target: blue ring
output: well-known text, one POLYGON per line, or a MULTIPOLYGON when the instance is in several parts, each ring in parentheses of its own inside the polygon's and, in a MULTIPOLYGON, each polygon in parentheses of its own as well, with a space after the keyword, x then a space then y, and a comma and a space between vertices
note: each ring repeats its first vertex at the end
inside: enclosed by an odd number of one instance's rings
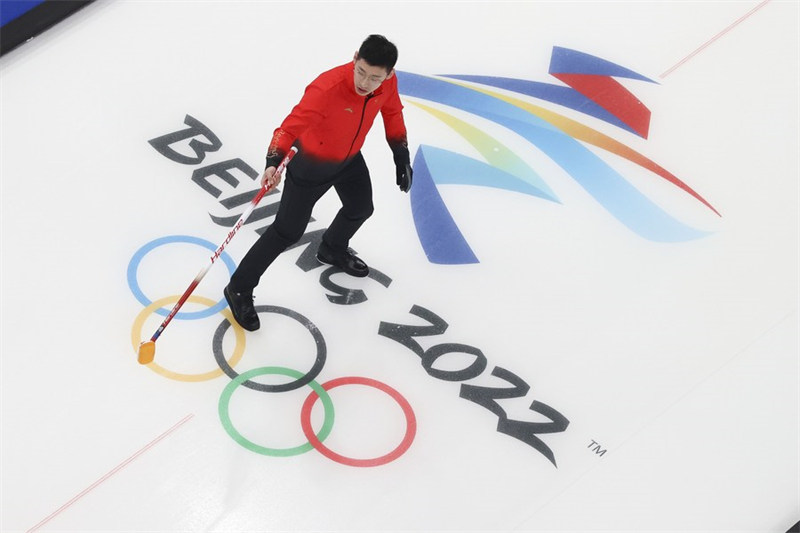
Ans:
MULTIPOLYGON (((128 284, 133 294, 140 303, 146 307, 152 304, 151 300, 147 298, 140 288, 137 277, 138 268, 141 261, 145 255, 158 246, 177 242, 195 244, 216 252, 218 246, 206 240, 196 237, 184 235, 174 235, 156 239, 142 246, 133 256, 128 266, 127 273, 128 284)), ((222 299, 214 306, 201 311, 177 313, 174 318, 190 320, 204 318, 212 316, 224 309, 228 304, 222 299)), ((224 250, 220 256, 228 268, 231 275, 237 269, 233 260, 224 250)), ((159 308, 156 313, 166 318, 171 309, 159 308)))

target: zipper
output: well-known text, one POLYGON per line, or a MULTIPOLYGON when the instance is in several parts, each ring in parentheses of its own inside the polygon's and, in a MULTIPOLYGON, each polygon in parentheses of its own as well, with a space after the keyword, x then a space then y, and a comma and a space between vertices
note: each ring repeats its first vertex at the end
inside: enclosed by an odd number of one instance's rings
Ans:
POLYGON ((346 156, 345 161, 349 158, 350 155, 355 142, 357 139, 363 124, 363 118, 364 120, 367 105, 370 99, 374 97, 374 93, 370 93, 370 94, 366 96, 362 109, 362 112, 358 128, 349 148, 346 156))

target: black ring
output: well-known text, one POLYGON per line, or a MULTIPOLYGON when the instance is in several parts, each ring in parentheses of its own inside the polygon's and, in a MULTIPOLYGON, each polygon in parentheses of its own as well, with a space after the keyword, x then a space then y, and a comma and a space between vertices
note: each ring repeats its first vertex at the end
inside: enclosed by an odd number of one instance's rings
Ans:
MULTIPOLYGON (((263 305, 254 307, 257 313, 277 313, 294 319, 304 326, 311 334, 314 339, 317 348, 316 359, 312 367, 303 377, 288 383, 276 385, 262 384, 249 380, 242 382, 242 385, 251 389, 264 392, 284 392, 294 390, 304 386, 316 378, 322 370, 326 361, 327 350, 324 339, 320 331, 310 320, 296 312, 283 307, 263 305)), ((220 368, 232 379, 236 379, 239 375, 230 365, 226 359, 222 347, 223 337, 231 324, 227 319, 223 319, 215 332, 212 342, 212 347, 215 359, 220 368)))

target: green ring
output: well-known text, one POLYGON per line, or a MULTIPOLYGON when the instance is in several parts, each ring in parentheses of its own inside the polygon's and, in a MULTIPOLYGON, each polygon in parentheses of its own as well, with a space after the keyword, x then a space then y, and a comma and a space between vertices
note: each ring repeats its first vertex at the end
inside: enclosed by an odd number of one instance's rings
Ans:
MULTIPOLYGON (((283 367, 261 367, 244 372, 230 382, 223 391, 219 403, 219 414, 223 427, 232 438, 246 449, 264 455, 280 457, 288 457, 305 453, 313 449, 312 444, 308 441, 304 444, 291 448, 270 448, 259 445, 250 441, 234 428, 229 415, 229 405, 231 397, 236 388, 245 381, 256 376, 271 374, 285 375, 297 379, 301 378, 305 375, 299 371, 283 367)), ((330 434, 334 420, 334 410, 332 401, 326 390, 318 383, 313 380, 307 384, 320 396, 324 409, 324 423, 317 436, 321 442, 330 434)))

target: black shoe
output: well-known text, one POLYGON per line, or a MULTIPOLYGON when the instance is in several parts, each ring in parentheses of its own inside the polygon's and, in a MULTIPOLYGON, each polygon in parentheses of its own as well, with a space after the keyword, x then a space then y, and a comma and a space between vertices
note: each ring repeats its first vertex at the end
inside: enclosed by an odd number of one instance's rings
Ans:
POLYGON ((332 252, 328 246, 323 242, 319 248, 316 257, 320 262, 338 267, 343 271, 348 274, 355 277, 366 277, 369 273, 369 268, 364 261, 357 257, 352 249, 348 248, 345 252, 336 254, 332 252))
POLYGON ((230 289, 230 286, 226 286, 224 290, 224 295, 235 319, 242 328, 249 331, 254 331, 260 329, 260 321, 257 313, 254 308, 253 301, 252 291, 237 293, 230 289))

